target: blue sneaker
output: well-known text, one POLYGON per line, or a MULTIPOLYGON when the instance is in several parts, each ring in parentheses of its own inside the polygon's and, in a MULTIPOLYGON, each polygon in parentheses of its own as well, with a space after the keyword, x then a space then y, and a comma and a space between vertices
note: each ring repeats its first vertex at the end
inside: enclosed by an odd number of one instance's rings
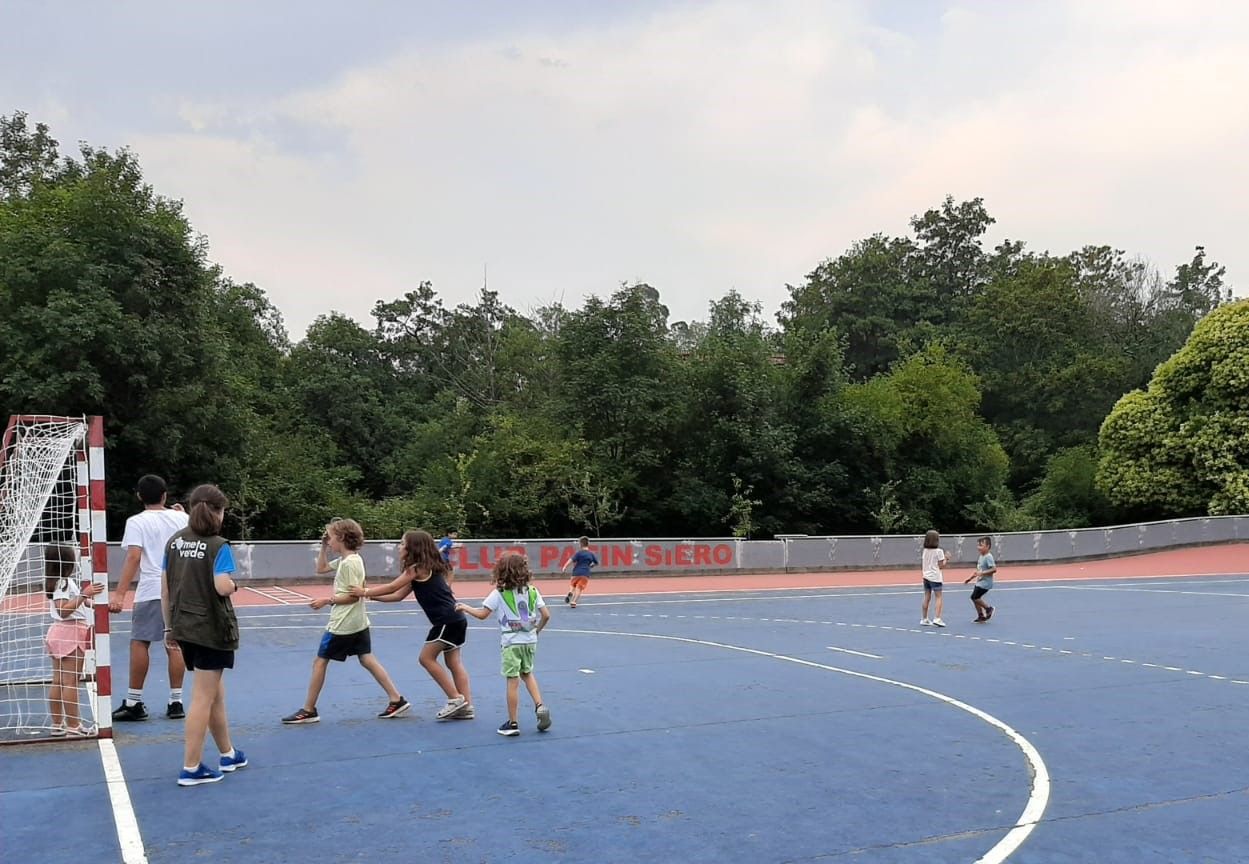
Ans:
POLYGON ((241 749, 235 748, 233 757, 228 757, 225 755, 220 755, 219 766, 221 772, 232 772, 239 768, 248 766, 248 761, 244 753, 241 749))
POLYGON ((224 775, 218 771, 214 771, 202 763, 192 772, 182 768, 177 781, 179 786, 191 786, 220 781, 224 775))

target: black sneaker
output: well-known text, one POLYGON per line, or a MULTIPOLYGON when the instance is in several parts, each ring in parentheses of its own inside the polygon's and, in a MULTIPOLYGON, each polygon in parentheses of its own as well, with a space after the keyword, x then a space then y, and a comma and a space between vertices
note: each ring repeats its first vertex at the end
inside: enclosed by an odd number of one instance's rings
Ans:
POLYGON ((172 701, 167 705, 166 717, 169 719, 183 719, 185 715, 184 707, 182 701, 172 701))
POLYGON ((112 712, 112 720, 120 722, 145 721, 149 719, 149 715, 143 702, 140 701, 131 706, 124 703, 112 712))
POLYGON ((572 594, 572 592, 568 592, 565 597, 564 600, 565 603, 568 604, 571 602, 572 594))
POLYGON ((994 613, 995 607, 986 607, 985 621, 991 619, 994 613))
POLYGON ((509 720, 504 722, 497 730, 498 734, 505 736, 518 736, 520 733, 518 722, 509 720))
POLYGON ((316 708, 311 709, 311 711, 301 708, 292 714, 282 718, 282 724, 293 725, 313 723, 319 722, 319 714, 316 708))
POLYGON ((390 719, 398 716, 409 710, 410 704, 404 697, 400 696, 399 700, 395 701, 389 702, 385 709, 376 716, 382 719, 390 719))

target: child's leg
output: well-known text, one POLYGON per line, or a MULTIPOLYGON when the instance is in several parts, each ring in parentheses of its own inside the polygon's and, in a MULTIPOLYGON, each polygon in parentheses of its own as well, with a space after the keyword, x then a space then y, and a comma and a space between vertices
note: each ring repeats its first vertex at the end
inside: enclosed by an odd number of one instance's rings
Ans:
MULTIPOLYGON (((438 663, 438 656, 443 653, 447 646, 438 642, 429 642, 424 645, 419 656, 420 664, 443 691, 450 701, 463 694, 458 692, 449 672, 438 663)), ((447 652, 448 666, 452 663, 449 658, 451 652, 447 652)))
POLYGON ((922 619, 928 620, 929 616, 928 614, 930 601, 932 592, 930 588, 925 587, 922 604, 922 619))
POLYGON ((313 659, 312 673, 305 700, 304 709, 308 711, 314 710, 325 681, 326 673, 329 661, 325 658, 317 657, 313 659))
POLYGON ((165 647, 168 659, 168 669, 169 685, 171 689, 178 690, 182 689, 186 671, 185 662, 181 650, 176 645, 171 648, 167 643, 165 647))
POLYGON ((395 688, 391 679, 386 670, 373 654, 360 654, 358 658, 362 667, 369 671, 388 696, 389 701, 396 702, 400 700, 401 696, 395 688))
POLYGON ((529 694, 534 703, 535 707, 542 704, 542 698, 536 677, 532 672, 527 673, 522 673, 521 679, 524 683, 529 694))
POLYGON ((443 657, 453 679, 455 687, 459 694, 465 698, 466 702, 471 703, 470 681, 468 672, 462 660, 462 648, 456 648, 443 651, 443 657))
POLYGON ((216 691, 212 701, 209 719, 209 730, 220 753, 227 754, 233 750, 229 731, 224 680, 224 675, 219 673, 216 691))
POLYGON ((519 677, 507 677, 507 694, 506 698, 509 722, 517 722, 518 716, 519 694, 519 677))
POLYGON ((201 763, 204 742, 217 696, 219 692, 222 670, 209 670, 199 669, 192 677, 192 693, 190 706, 186 714, 184 731, 185 739, 183 767, 192 770, 201 763))
POLYGON ((942 618, 943 608, 943 591, 935 591, 935 618, 940 619, 942 618))
POLYGON ((64 723, 67 728, 74 728, 80 726, 80 713, 78 679, 83 665, 83 653, 77 649, 73 654, 66 658, 62 658, 59 672, 60 678, 60 690, 64 723))
POLYGON ((57 658, 52 658, 53 670, 52 679, 48 690, 49 706, 51 719, 53 727, 63 727, 65 723, 64 693, 62 686, 64 675, 62 670, 67 658, 57 658))

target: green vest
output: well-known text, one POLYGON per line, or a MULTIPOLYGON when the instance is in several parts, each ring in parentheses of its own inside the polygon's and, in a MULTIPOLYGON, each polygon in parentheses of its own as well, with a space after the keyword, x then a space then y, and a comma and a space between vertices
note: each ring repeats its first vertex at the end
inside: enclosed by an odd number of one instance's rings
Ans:
POLYGON ((213 568, 218 552, 229 542, 220 536, 200 537, 188 527, 175 534, 166 546, 166 568, 169 597, 169 626, 174 639, 219 650, 237 650, 239 643, 238 622, 230 599, 216 593, 213 568))

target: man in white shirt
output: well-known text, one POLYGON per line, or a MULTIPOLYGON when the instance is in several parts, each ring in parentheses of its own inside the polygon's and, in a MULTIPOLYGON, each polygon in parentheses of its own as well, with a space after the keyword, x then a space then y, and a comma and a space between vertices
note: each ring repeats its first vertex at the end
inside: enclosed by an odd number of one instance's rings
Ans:
MULTIPOLYGON (((119 613, 136 575, 138 580, 132 612, 129 663, 129 688, 126 699, 112 714, 113 721, 138 721, 148 719, 148 712, 142 700, 142 693, 150 662, 150 644, 155 642, 165 645, 163 612, 161 606, 161 577, 165 548, 174 534, 187 526, 188 517, 177 504, 173 509, 166 507, 167 489, 164 479, 155 475, 146 475, 138 481, 136 492, 144 507, 141 512, 127 519, 122 544, 126 553, 119 584, 109 603, 110 612, 119 613)), ((171 720, 185 717, 182 695, 185 666, 180 650, 166 646, 170 691, 166 714, 171 720)))

